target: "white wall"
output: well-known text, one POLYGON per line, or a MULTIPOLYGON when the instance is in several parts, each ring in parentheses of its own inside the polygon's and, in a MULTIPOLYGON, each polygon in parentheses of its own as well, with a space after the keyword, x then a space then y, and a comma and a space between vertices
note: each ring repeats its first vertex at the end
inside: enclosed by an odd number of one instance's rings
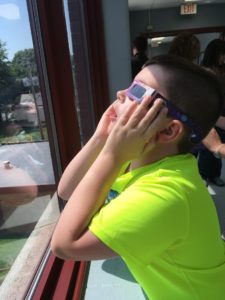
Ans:
MULTIPOLYGON (((194 28, 209 27, 225 26, 225 4, 214 4, 210 5, 198 5, 197 11, 197 15, 180 15, 180 7, 172 8, 162 9, 135 11, 130 11, 130 29, 131 39, 142 33, 146 31, 147 25, 151 24, 152 31, 156 32, 165 31, 169 31, 194 28)), ((196 36, 200 39, 201 45, 201 51, 204 51, 208 42, 215 38, 216 38, 220 35, 215 33, 213 34, 201 34, 196 36)), ((151 48, 149 51, 150 56, 159 55, 157 54, 167 53, 169 48, 169 44, 165 44, 164 46, 156 48, 151 48)))
POLYGON ((130 44, 130 28, 129 19, 128 0, 102 0, 103 12, 106 49, 106 54, 108 74, 109 81, 110 95, 110 100, 113 101, 116 96, 116 92, 121 89, 127 88, 131 81, 131 66, 130 57, 131 53, 130 44))
POLYGON ((211 5, 198 5, 197 14, 195 15, 180 15, 180 8, 155 9, 150 11, 150 18, 148 10, 138 11, 130 11, 130 17, 131 39, 138 35, 142 32, 146 30, 146 27, 149 23, 149 18, 152 26, 152 31, 164 31, 184 29, 193 28, 206 27, 225 26, 225 4, 215 4, 211 5))
MULTIPOLYGON (((133 11, 129 12, 128 5, 128 0, 102 0, 103 10, 103 15, 105 38, 106 56, 109 82, 110 96, 111 103, 116 97, 116 92, 121 89, 125 88, 131 83, 131 65, 130 61, 131 55, 131 40, 142 32, 146 31, 146 27, 149 23, 149 19, 153 29, 153 31, 165 31, 192 28, 204 27, 225 26, 225 4, 199 5, 197 15, 181 16, 179 8, 174 8, 150 10, 150 19, 148 10, 140 11, 133 11)), ((169 45, 165 45, 163 49, 157 48, 153 49, 151 54, 152 56, 158 54, 167 52, 169 45)), ((202 44, 202 51, 211 37, 210 35, 208 39, 199 36, 202 44)))

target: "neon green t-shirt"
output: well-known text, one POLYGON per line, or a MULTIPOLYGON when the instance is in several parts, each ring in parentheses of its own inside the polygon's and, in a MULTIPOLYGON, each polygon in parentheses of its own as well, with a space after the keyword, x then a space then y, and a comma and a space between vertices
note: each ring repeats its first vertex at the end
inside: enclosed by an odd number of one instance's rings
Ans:
POLYGON ((192 154, 168 157, 151 165, 145 166, 124 174, 118 178, 112 187, 113 193, 118 194, 116 198, 102 208, 92 221, 89 228, 101 241, 120 255, 126 263, 128 267, 151 300, 225 300, 225 247, 220 235, 219 222, 214 204, 199 174, 196 160, 192 154))

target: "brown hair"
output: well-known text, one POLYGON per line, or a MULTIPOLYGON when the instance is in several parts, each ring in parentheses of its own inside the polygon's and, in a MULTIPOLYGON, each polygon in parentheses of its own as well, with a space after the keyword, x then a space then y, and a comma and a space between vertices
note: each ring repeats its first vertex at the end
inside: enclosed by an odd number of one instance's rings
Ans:
POLYGON ((172 42, 169 50, 169 54, 171 54, 179 56, 184 58, 190 61, 192 61, 199 57, 200 51, 200 42, 196 36, 191 33, 187 32, 183 32, 176 36, 172 42))
MULTIPOLYGON (((221 84, 215 75, 199 66, 184 59, 183 58, 171 55, 160 55, 153 58, 145 64, 145 67, 155 65, 160 67, 166 75, 164 80, 159 78, 159 83, 162 87, 162 95, 191 118, 201 129, 202 134, 201 138, 204 138, 215 124, 222 111, 224 100, 221 84)), ((190 140, 190 132, 189 127, 185 126, 187 133, 183 140, 180 148, 180 152, 188 152, 193 146, 190 140)))

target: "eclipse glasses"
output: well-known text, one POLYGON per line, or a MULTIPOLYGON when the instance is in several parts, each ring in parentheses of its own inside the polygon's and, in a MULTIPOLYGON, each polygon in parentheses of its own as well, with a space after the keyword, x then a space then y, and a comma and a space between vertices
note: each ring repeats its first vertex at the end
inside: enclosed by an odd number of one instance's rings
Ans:
POLYGON ((179 108, 177 107, 169 101, 158 92, 154 89, 146 85, 139 81, 134 80, 130 87, 127 89, 126 94, 130 99, 139 102, 137 103, 141 103, 141 102, 145 96, 151 96, 152 98, 152 105, 156 99, 159 98, 163 100, 164 104, 164 105, 168 110, 168 114, 175 119, 179 120, 191 129, 190 141, 195 144, 200 142, 202 139, 202 132, 201 128, 197 125, 195 121, 193 120, 185 113, 179 108))

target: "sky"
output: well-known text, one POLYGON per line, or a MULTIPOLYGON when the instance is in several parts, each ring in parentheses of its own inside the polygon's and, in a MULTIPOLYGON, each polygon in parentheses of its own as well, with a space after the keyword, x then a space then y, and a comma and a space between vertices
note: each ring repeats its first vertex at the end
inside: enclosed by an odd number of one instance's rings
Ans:
MULTIPOLYGON (((26 49, 33 48, 33 45, 29 20, 27 8, 26 0, 0 0, 0 40, 5 43, 6 43, 6 47, 8 55, 8 59, 11 61, 13 59, 14 55, 17 51, 26 49)), ((70 32, 69 25, 69 19, 67 5, 67 0, 64 0, 65 10, 65 15, 67 27, 68 32, 70 32)), ((69 33, 68 40, 70 51, 72 53, 71 37, 69 33)))
POLYGON ((8 59, 11 61, 13 59, 14 55, 17 51, 22 50, 29 48, 33 48, 33 45, 29 21, 27 9, 26 0, 0 0, 0 41, 6 43, 6 47, 8 55, 8 59))

